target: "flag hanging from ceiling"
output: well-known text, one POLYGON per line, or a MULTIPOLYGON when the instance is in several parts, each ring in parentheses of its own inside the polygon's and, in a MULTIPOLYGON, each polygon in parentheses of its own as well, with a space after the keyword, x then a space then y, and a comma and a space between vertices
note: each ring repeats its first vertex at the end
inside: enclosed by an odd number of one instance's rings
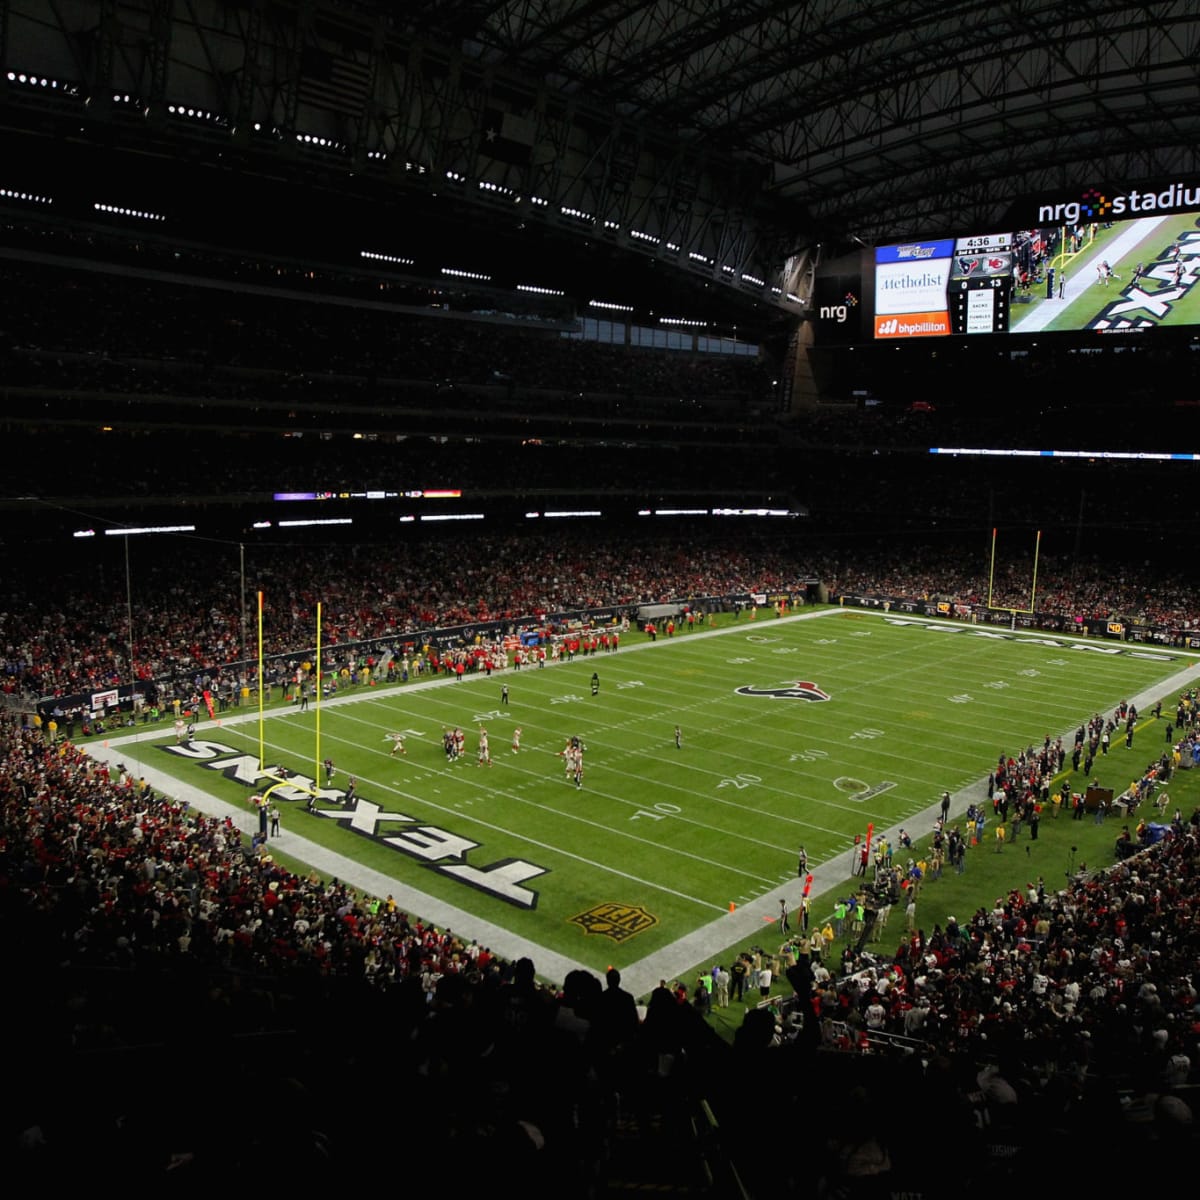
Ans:
POLYGON ((360 115, 366 102, 371 79, 371 65, 335 55, 310 45, 302 51, 298 98, 302 103, 348 115, 360 115))
POLYGON ((490 158, 521 166, 530 162, 536 135, 535 121, 489 108, 483 114, 480 153, 490 158))

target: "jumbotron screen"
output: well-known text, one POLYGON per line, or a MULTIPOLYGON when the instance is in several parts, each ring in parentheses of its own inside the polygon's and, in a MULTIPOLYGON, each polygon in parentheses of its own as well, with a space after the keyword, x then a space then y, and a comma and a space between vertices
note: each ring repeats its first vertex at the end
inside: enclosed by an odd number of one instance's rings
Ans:
POLYGON ((1044 331, 1088 331, 1118 333, 1200 324, 1200 216, 1195 212, 1147 215, 1130 220, 1076 221, 1008 232, 906 242, 876 248, 874 266, 874 336, 875 340, 1001 333, 1035 334, 1044 331))

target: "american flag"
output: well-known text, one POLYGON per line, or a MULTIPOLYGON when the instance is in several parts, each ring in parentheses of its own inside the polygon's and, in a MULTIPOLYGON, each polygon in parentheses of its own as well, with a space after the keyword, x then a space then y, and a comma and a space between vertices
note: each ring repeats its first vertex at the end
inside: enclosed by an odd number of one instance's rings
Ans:
POLYGON ((371 65, 336 56, 311 45, 302 51, 298 97, 302 103, 348 115, 360 115, 366 102, 371 80, 371 65))

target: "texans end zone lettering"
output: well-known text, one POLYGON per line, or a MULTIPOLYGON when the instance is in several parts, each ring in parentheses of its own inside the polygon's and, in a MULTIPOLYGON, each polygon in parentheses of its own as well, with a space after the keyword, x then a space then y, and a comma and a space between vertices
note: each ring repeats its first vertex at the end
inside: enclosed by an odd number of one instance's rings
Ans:
MULTIPOLYGON (((359 798, 352 809, 344 808, 344 793, 338 789, 315 787, 312 780, 297 774, 289 774, 290 785, 275 789, 272 795, 282 800, 307 800, 315 793, 317 798, 313 813, 319 818, 344 822, 348 830, 410 857, 435 872, 525 910, 537 909, 538 893, 524 885, 526 881, 548 873, 548 869, 520 859, 507 858, 481 868, 466 863, 466 853, 479 847, 478 843, 399 812, 389 812, 372 802, 359 798), (338 807, 321 807, 329 803, 338 807)), ((216 772, 251 789, 266 780, 283 781, 274 768, 260 769, 256 757, 239 753, 235 748, 213 741, 195 740, 186 744, 164 744, 157 748, 216 772)))
POLYGON ((757 688, 750 686, 736 688, 736 694, 755 697, 795 699, 818 702, 829 701, 831 697, 813 682, 801 681, 792 685, 776 688, 757 688))

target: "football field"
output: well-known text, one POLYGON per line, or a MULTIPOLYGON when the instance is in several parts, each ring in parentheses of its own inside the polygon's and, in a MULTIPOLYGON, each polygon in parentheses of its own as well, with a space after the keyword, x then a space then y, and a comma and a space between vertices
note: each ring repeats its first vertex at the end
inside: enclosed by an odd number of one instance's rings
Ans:
POLYGON ((1011 332, 1032 334, 1044 330, 1133 330, 1195 324, 1200 318, 1200 292, 1197 288, 1196 255, 1200 242, 1195 213, 1121 221, 1101 228, 1097 236, 1076 254, 1053 259, 1060 291, 1053 300, 1033 288, 1021 298, 1026 306, 1012 317, 1011 332), (1098 269, 1105 261, 1113 270, 1112 280, 1105 280, 1098 269))
MULTIPOLYGON (((1000 755, 1071 732, 1094 711, 1108 713, 1122 700, 1170 699, 1196 655, 1112 641, 1073 639, 855 610, 823 609, 781 619, 766 616, 651 642, 632 629, 617 652, 491 675, 359 689, 308 707, 232 711, 199 727, 192 745, 178 745, 173 732, 138 732, 91 749, 210 812, 234 811, 245 828, 257 827, 248 799, 290 775, 269 797, 280 808, 282 833, 268 848, 350 881, 505 954, 529 953, 542 973, 558 978, 565 963, 599 972, 616 962, 637 990, 732 945, 746 945, 778 912, 778 899, 799 903, 798 850, 807 850, 815 916, 829 911, 821 895, 848 878, 853 836, 907 829, 916 839, 928 835, 943 790, 954 792, 956 814, 1000 755), (449 761, 442 734, 463 730, 465 753, 449 761), (573 738, 582 748, 582 776, 576 780, 565 754, 573 738), (336 764, 330 781, 320 763, 327 757, 336 764), (351 775, 357 782, 349 805, 344 798, 351 775)), ((1119 792, 1129 784, 1131 760, 1116 754, 1097 763, 1093 775, 1119 792)), ((1148 736, 1137 765, 1156 758, 1162 747, 1148 736)))

